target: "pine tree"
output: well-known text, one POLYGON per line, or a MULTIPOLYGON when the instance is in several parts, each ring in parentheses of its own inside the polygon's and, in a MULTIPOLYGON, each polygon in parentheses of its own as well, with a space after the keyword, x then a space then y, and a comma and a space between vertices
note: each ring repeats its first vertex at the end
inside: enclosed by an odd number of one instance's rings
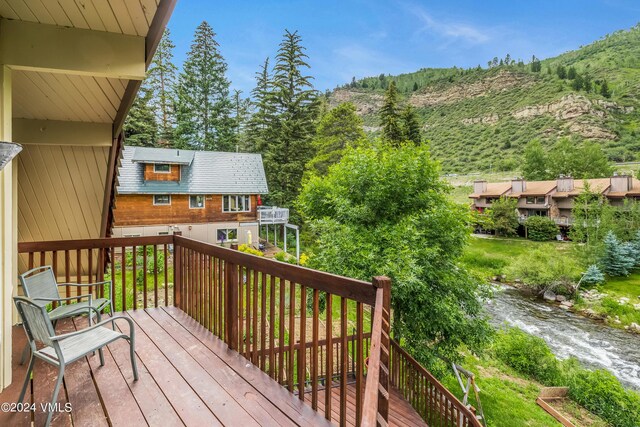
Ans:
POLYGON ((236 147, 236 151, 247 151, 246 132, 250 107, 250 100, 241 98, 242 90, 234 90, 232 97, 232 102, 235 138, 237 146, 236 147))
POLYGON ((306 169, 311 173, 321 176, 326 175, 329 167, 339 161, 347 148, 362 145, 366 143, 366 136, 363 130, 363 125, 362 118, 357 115, 355 106, 351 103, 343 103, 325 113, 320 120, 316 129, 316 134, 312 142, 316 154, 309 162, 306 169))
POLYGON ((583 87, 583 83, 584 81, 582 75, 578 74, 576 74, 573 80, 572 84, 572 88, 576 91, 578 91, 582 89, 583 87))
POLYGON ((168 27, 164 32, 149 68, 147 80, 153 96, 152 102, 155 108, 156 120, 158 124, 159 145, 171 145, 174 137, 174 128, 176 123, 175 106, 176 101, 174 88, 176 84, 177 68, 172 62, 174 45, 170 38, 170 33, 168 27))
POLYGON ((630 245, 620 242, 612 231, 609 231, 604 240, 604 251, 601 260, 604 272, 611 276, 628 276, 635 263, 635 260, 630 252, 630 245))
POLYGON ((420 125, 418 121, 418 118, 414 108, 410 105, 406 105, 408 106, 403 110, 401 118, 402 125, 403 141, 412 141, 415 145, 419 145, 422 141, 420 125))
POLYGON ((380 117, 380 122, 382 129, 383 138, 388 142, 397 147, 403 140, 403 134, 401 126, 398 102, 398 95, 395 81, 392 80, 385 94, 383 105, 379 113, 380 117))
POLYGON ((127 145, 144 146, 155 146, 158 135, 158 130, 153 110, 151 104, 153 92, 148 86, 145 80, 128 114, 123 127, 125 138, 127 145))
POLYGON ((556 69, 556 73, 559 78, 562 79, 566 79, 567 75, 567 72, 565 67, 561 65, 558 65, 556 69))
POLYGON ((271 73, 269 67, 269 58, 267 57, 256 74, 256 87, 251 91, 253 112, 247 125, 246 146, 246 150, 250 152, 262 152, 265 148, 268 139, 267 134, 275 118, 275 106, 273 100, 273 83, 271 73))
POLYGON ((535 56, 532 56, 531 67, 531 71, 534 72, 540 72, 541 70, 541 64, 539 60, 535 56))
POLYGON ((608 98, 611 96, 611 93, 609 89, 608 84, 606 80, 603 80, 600 87, 600 93, 603 97, 608 98))
POLYGON ((231 113, 232 106, 229 97, 229 89, 230 83, 226 77, 227 65, 219 51, 219 45, 215 39, 215 34, 208 22, 204 21, 196 28, 194 39, 178 80, 177 103, 177 123, 176 134, 179 146, 198 149, 228 151, 235 148, 234 122, 231 113))
POLYGON ((304 70, 310 68, 307 62, 308 57, 303 46, 301 37, 298 33, 285 30, 276 58, 273 81, 273 93, 268 99, 276 118, 267 126, 264 153, 264 165, 270 187, 269 199, 277 205, 290 206, 299 192, 305 166, 313 154, 311 142, 314 133, 317 105, 317 94, 311 83, 312 77, 304 74, 304 70))
POLYGON ((568 68, 567 77, 569 80, 572 80, 576 78, 577 74, 576 68, 572 66, 568 68))
POLYGON ((581 282, 587 284, 593 285, 600 284, 604 283, 605 277, 596 264, 591 264, 586 271, 583 276, 581 282))
POLYGON ((417 82, 414 82, 412 90, 414 91, 414 92, 418 90, 419 87, 417 82))
POLYGON ((583 88, 587 93, 591 92, 591 91, 593 87, 592 80, 591 76, 587 73, 585 73, 583 77, 583 88))

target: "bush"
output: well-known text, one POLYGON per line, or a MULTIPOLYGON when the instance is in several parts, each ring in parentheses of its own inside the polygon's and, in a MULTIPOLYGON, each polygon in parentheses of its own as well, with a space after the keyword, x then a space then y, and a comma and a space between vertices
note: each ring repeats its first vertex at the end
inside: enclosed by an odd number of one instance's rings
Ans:
POLYGON ((558 228, 553 219, 541 216, 532 216, 527 218, 525 225, 527 228, 527 234, 529 239, 536 241, 543 241, 554 240, 558 233, 558 228))
POLYGON ((519 329, 515 328, 510 328, 501 331, 497 334, 493 349, 497 358, 509 366, 524 374, 545 384, 550 385, 560 385, 562 382, 560 364, 543 339, 530 335, 519 329))
POLYGON ((517 210, 517 199, 509 197, 503 196, 492 203, 491 207, 488 211, 488 215, 490 219, 493 229, 497 235, 506 236, 516 236, 519 224, 517 210))
POLYGON ((600 416, 612 425, 619 427, 636 427, 640 425, 640 395, 630 390, 625 390, 618 380, 609 372, 602 370, 589 371, 585 369, 580 369, 568 378, 569 396, 578 403, 590 411, 600 416))
POLYGON ((282 251, 283 252, 277 252, 274 256, 275 259, 282 262, 286 262, 292 264, 296 264, 296 258, 293 256, 287 253, 282 251))
POLYGON ((242 252, 247 253, 258 256, 264 256, 264 253, 246 244, 243 244, 239 245, 238 250, 242 252))
POLYGON ((538 290, 565 288, 570 288, 577 280, 580 276, 580 268, 575 261, 566 257, 559 257, 557 252, 551 245, 545 244, 536 249, 517 257, 513 263, 507 269, 507 275, 511 278, 517 278, 522 279, 523 283, 538 290))
POLYGON ((634 266, 636 262, 634 255, 634 245, 627 242, 620 242, 613 232, 609 231, 604 240, 604 252, 600 260, 604 270, 609 276, 628 276, 631 270, 634 266))

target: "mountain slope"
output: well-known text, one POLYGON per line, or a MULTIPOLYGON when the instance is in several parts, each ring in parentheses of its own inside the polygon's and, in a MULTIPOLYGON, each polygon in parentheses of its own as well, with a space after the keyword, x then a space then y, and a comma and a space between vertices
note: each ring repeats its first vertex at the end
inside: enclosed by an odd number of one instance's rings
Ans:
POLYGON ((395 80, 404 101, 416 107, 423 125, 424 137, 430 141, 434 155, 441 160, 445 171, 456 172, 493 169, 510 170, 517 168, 520 154, 527 142, 534 138, 540 138, 543 144, 549 145, 563 135, 600 142, 612 161, 627 161, 640 159, 640 25, 626 31, 619 31, 589 45, 542 61, 540 72, 532 72, 529 64, 498 65, 490 68, 460 69, 423 69, 414 73, 392 76, 369 77, 333 91, 329 98, 332 105, 347 101, 353 102, 364 119, 367 131, 374 134, 379 131, 377 112, 382 102, 384 89, 391 80, 395 80), (592 90, 575 90, 575 79, 561 79, 556 71, 559 65, 567 69, 574 67, 580 77, 588 76, 592 83, 592 90), (601 96, 600 89, 605 79, 609 85, 610 97, 601 96))

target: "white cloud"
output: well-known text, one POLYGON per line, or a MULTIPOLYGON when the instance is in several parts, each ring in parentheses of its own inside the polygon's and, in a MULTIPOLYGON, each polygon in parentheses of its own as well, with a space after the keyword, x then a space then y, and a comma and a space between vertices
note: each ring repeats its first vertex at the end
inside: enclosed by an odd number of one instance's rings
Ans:
POLYGON ((426 32, 430 32, 451 39, 460 39, 473 44, 482 44, 488 42, 491 38, 490 32, 465 23, 447 21, 433 18, 426 10, 419 5, 404 3, 405 9, 421 21, 422 26, 417 33, 426 32))

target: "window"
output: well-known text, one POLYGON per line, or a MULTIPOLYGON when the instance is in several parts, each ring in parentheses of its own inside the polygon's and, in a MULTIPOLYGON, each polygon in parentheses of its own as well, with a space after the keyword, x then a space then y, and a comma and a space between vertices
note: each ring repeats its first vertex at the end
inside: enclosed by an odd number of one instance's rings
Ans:
POLYGON ((535 202, 535 197, 526 197, 526 204, 534 204, 535 202))
POLYGON ((545 204, 545 196, 539 196, 537 197, 536 198, 536 204, 545 204))
POLYGON ((497 200, 499 199, 492 197, 487 197, 486 199, 486 203, 489 204, 491 204, 497 200))
POLYGON ((205 202, 205 197, 202 195, 191 195, 189 201, 190 199, 190 208, 193 209, 200 209, 204 208, 205 202))
POLYGON ((169 235, 169 232, 158 232, 159 237, 161 235, 169 235))
POLYGON ((156 205, 170 205, 171 203, 171 196, 169 195, 154 195, 153 198, 153 204, 156 205))
POLYGON ((171 171, 171 165, 167 164, 154 164, 154 172, 157 173, 170 173, 171 171))
POLYGON ((526 204, 545 204, 546 200, 545 196, 538 196, 534 197, 531 196, 527 197, 526 198, 526 204))
POLYGON ((250 201, 250 195, 223 195, 223 212, 247 212, 251 210, 250 201))
POLYGON ((218 229, 217 232, 217 239, 219 242, 232 241, 237 241, 237 229, 218 229))

